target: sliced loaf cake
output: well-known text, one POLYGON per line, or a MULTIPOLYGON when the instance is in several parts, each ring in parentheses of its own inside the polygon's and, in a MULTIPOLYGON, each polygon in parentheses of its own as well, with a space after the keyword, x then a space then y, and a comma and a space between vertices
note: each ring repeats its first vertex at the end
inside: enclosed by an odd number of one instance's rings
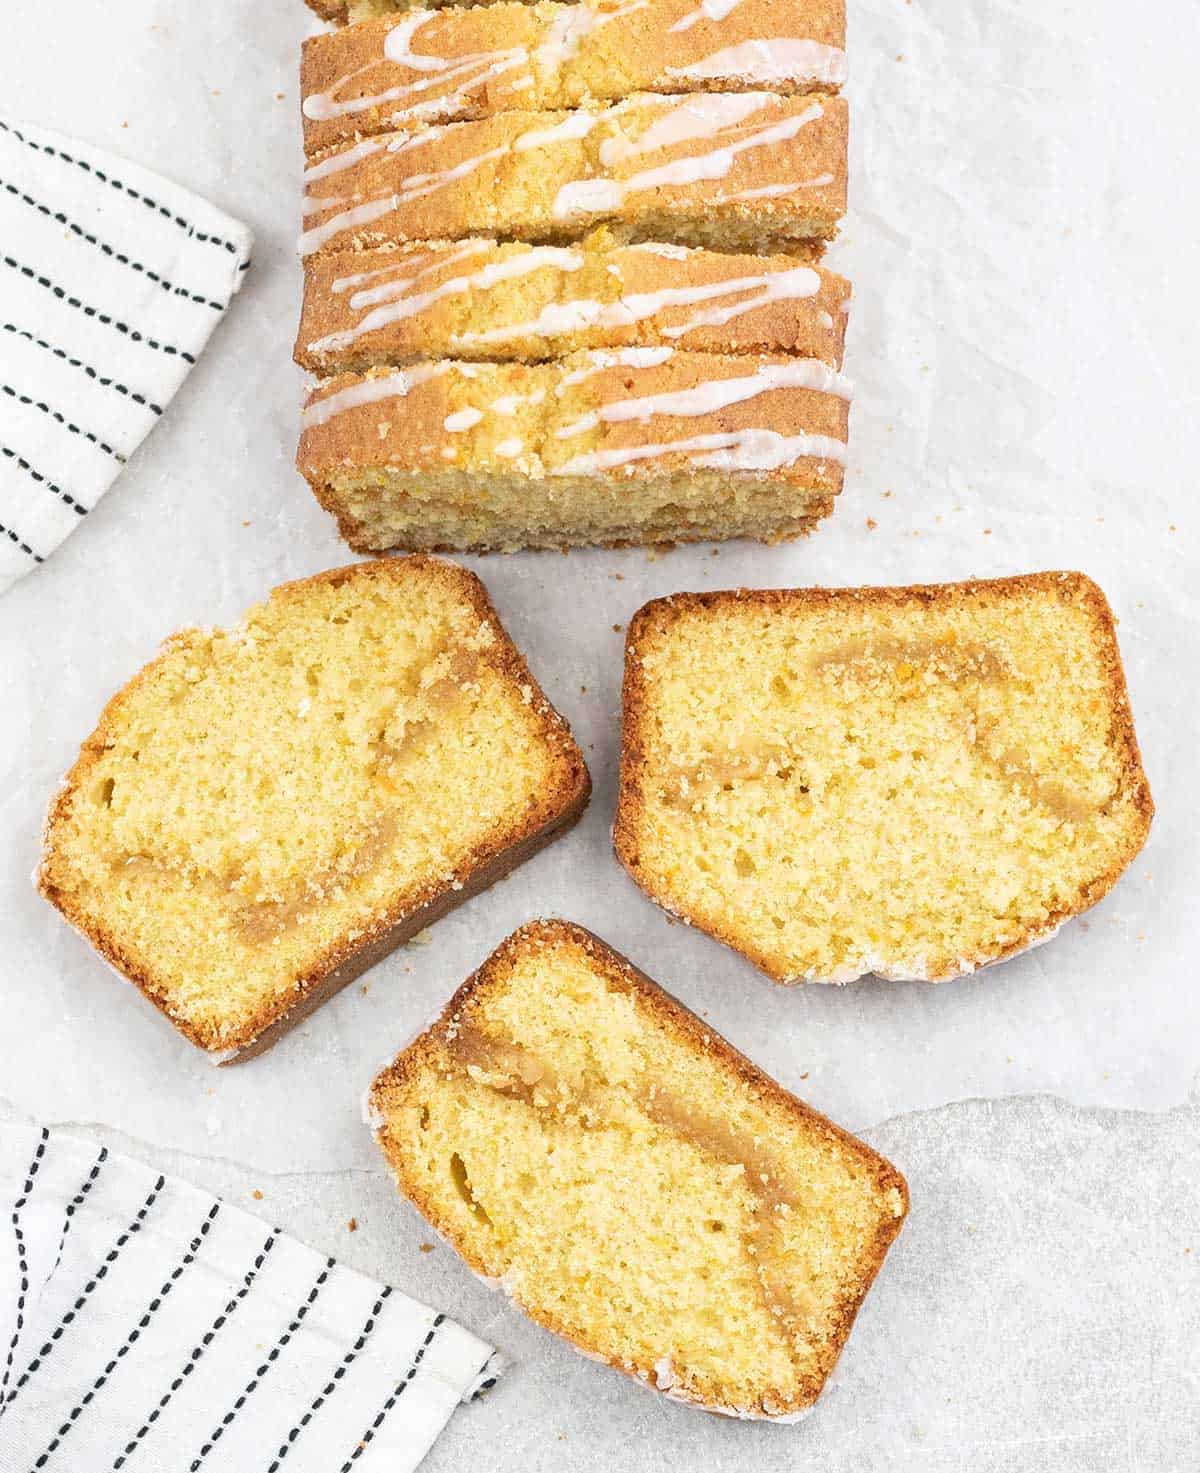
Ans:
POLYGON ((817 264, 846 209, 848 113, 837 89, 844 77, 844 0, 744 0, 733 6, 682 0, 592 0, 411 9, 403 3, 320 1, 323 15, 356 23, 309 41, 303 61, 305 301, 294 356, 323 380, 309 398, 297 463, 354 548, 491 550, 742 537, 771 541, 808 531, 833 508, 845 457, 847 380, 818 370, 840 368, 849 285, 817 264), (478 363, 526 365, 512 375, 480 370, 478 363), (580 362, 583 352, 609 354, 600 366, 580 362))

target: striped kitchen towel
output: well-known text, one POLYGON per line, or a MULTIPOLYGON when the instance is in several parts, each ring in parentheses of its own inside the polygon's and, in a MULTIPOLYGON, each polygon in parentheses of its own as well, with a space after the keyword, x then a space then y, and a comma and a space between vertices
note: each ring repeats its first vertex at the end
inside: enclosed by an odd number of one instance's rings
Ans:
POLYGON ((305 1247, 251 1215, 124 1156, 54 1131, 0 1124, 0 1240, 0 1473, 94 1473, 125 1468, 177 1473, 371 1473, 403 1473, 418 1464, 458 1405, 494 1383, 497 1367, 492 1348, 442 1315, 305 1247))
POLYGON ((0 118, 0 593, 51 553, 93 508, 160 417, 244 279, 252 243, 251 231, 204 200, 157 175, 68 137, 0 118))

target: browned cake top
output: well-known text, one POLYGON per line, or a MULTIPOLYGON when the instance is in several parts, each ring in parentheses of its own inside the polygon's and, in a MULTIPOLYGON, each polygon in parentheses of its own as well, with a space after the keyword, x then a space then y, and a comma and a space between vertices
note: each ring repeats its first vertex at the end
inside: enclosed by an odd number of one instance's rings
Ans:
POLYGON ((457 467, 518 472, 537 477, 615 476, 622 479, 655 476, 690 467, 779 478, 825 476, 832 487, 840 486, 849 392, 845 378, 820 361, 776 355, 721 355, 678 352, 666 347, 584 351, 552 364, 469 364, 442 362, 329 379, 309 397, 298 461, 304 473, 316 477, 351 473, 356 468, 380 466, 433 474, 457 467))
POLYGON ((578 4, 494 4, 411 11, 309 39, 303 48, 302 87, 305 146, 309 152, 386 130, 474 118, 509 110, 553 110, 591 101, 618 100, 633 93, 740 90, 757 87, 788 92, 836 88, 845 77, 843 0, 742 0, 736 5, 701 5, 695 0, 587 0, 578 4))
POLYGON ((639 95, 607 108, 589 107, 570 112, 507 112, 475 121, 379 135, 325 153, 306 170, 304 254, 381 243, 490 233, 530 240, 568 240, 608 220, 644 238, 660 237, 681 243, 760 247, 763 243, 824 238, 832 235, 845 208, 847 116, 843 99, 816 95, 787 97, 753 91, 745 94, 692 94, 678 99, 639 95))
POLYGON ((369 1096, 369 1115, 400 1186, 477 1272, 496 1279, 535 1318, 589 1352, 679 1400, 740 1416, 793 1419, 817 1398, 908 1207, 905 1182, 888 1162, 782 1089, 697 1018, 594 936, 562 921, 530 923, 508 939, 450 1001, 441 1018, 376 1079, 369 1096))

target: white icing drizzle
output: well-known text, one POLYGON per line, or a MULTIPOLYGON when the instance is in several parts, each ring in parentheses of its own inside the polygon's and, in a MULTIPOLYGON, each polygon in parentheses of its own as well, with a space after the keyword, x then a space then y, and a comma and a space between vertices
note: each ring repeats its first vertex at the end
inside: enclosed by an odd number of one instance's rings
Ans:
POLYGON ((852 392, 850 381, 819 359, 797 359, 787 363, 758 365, 753 374, 705 381, 689 388, 619 400, 602 406, 557 431, 556 439, 570 438, 594 428, 598 423, 637 421, 644 422, 655 416, 694 417, 711 414, 774 390, 800 388, 831 394, 849 400, 852 392))
POLYGON ((835 86, 843 84, 848 76, 844 50, 805 39, 780 37, 768 39, 752 39, 717 51, 689 65, 665 68, 667 75, 678 78, 701 79, 743 78, 753 83, 764 84, 794 81, 813 81, 835 86))
POLYGON ((763 198, 777 198, 795 193, 802 189, 824 187, 833 183, 834 176, 829 172, 806 180, 787 183, 782 182, 715 195, 711 198, 713 203, 722 203, 763 198))
POLYGON ((439 190, 448 184, 469 175, 488 162, 505 155, 510 151, 506 143, 481 154, 471 157, 450 168, 406 176, 396 198, 398 204, 404 204, 439 190))
POLYGON ((729 445, 715 447, 713 453, 693 457, 696 465, 731 471, 774 470, 806 457, 829 460, 844 465, 846 458, 846 443, 834 437, 801 432, 793 436, 784 436, 770 429, 752 428, 727 436, 729 445))
MULTIPOLYGON (((398 191, 379 196, 347 210, 340 211, 320 224, 309 229, 301 236, 300 249, 302 255, 311 254, 339 232, 371 221, 437 191, 477 170, 485 164, 510 153, 510 146, 506 143, 465 160, 450 168, 405 176, 398 191)), ((432 128, 416 135, 402 134, 386 145, 388 153, 398 153, 412 147, 433 141, 445 130, 432 128)), ((332 201, 327 198, 314 200, 312 210, 306 200, 306 214, 327 208, 332 201)))
POLYGON ((365 289, 356 291, 348 303, 352 310, 360 310, 400 294, 412 284, 447 266, 488 249, 488 242, 481 240, 469 240, 444 253, 423 252, 405 258, 376 272, 366 273, 359 277, 339 278, 333 285, 333 291, 344 290, 342 283, 362 285, 369 279, 385 276, 392 278, 365 289), (411 274, 396 280, 396 270, 414 266, 420 268, 411 274))
MULTIPOLYGON (((464 291, 489 290, 498 283, 520 277, 548 267, 567 272, 573 272, 583 267, 584 259, 581 253, 568 248, 548 246, 535 246, 506 258, 492 262, 470 275, 457 277, 441 284, 435 289, 437 297, 464 291)), ((403 290, 407 283, 394 283, 393 295, 398 290, 403 290)), ((352 297, 351 306, 358 306, 358 300, 352 297)))
POLYGON ((425 54, 419 55, 412 53, 411 42, 417 31, 435 17, 436 11, 414 10, 389 29, 383 45, 383 55, 387 61, 416 70, 435 71, 443 69, 446 64, 445 59, 425 54))
POLYGON ((390 138, 386 145, 387 152, 394 155, 424 145, 445 133, 448 125, 444 124, 419 131, 401 131, 390 138))
POLYGON ((642 320, 672 306, 686 306, 746 292, 759 292, 757 296, 735 304, 695 314, 682 324, 664 329, 664 335, 673 338, 682 336, 696 327, 721 325, 744 313, 773 301, 801 299, 816 295, 820 288, 820 275, 810 267, 799 267, 677 288, 665 288, 653 293, 632 294, 622 298, 616 306, 631 314, 632 321, 642 320))
POLYGON ((635 0, 610 10, 599 10, 588 4, 560 5, 547 30, 546 36, 532 54, 522 46, 445 57, 432 53, 414 53, 411 46, 416 33, 436 16, 436 11, 413 10, 388 31, 379 61, 372 61, 337 79, 328 90, 306 96, 302 106, 303 115, 313 121, 330 121, 396 102, 407 104, 391 112, 389 121, 398 125, 436 116, 451 117, 461 110, 470 92, 507 73, 516 72, 507 84, 515 91, 527 91, 536 85, 532 69, 536 66, 554 86, 563 65, 576 54, 583 40, 600 28, 647 7, 651 0, 635 0), (385 63, 426 75, 361 97, 342 97, 338 95, 364 74, 385 63), (440 88, 434 96, 423 95, 440 88))
POLYGON ((660 366, 671 359, 675 352, 674 348, 663 346, 635 346, 611 350, 600 349, 590 351, 589 357, 596 366, 602 368, 617 366, 643 368, 660 366))
POLYGON ((549 471, 555 476, 592 475, 627 464, 670 454, 686 454, 695 465, 731 471, 755 471, 779 469, 803 458, 815 458, 845 464, 846 443, 832 437, 804 433, 788 436, 766 429, 747 429, 728 433, 717 432, 674 442, 600 450, 584 453, 549 471))
POLYGON ((684 185, 703 180, 724 178, 732 167, 735 158, 743 152, 791 140, 804 126, 824 115, 819 103, 813 103, 802 112, 700 156, 685 158, 634 174, 624 185, 630 194, 666 185, 684 185))
MULTIPOLYGON (((740 153, 788 141, 806 125, 824 115, 817 100, 791 116, 764 127, 747 129, 746 119, 759 110, 777 110, 781 101, 772 93, 706 95, 687 97, 653 120, 636 141, 619 134, 606 139, 600 149, 600 161, 607 167, 644 152, 665 150, 697 138, 711 138, 730 131, 745 134, 715 148, 636 172, 624 180, 595 178, 571 181, 559 188, 552 212, 556 219, 617 213, 628 195, 666 186, 682 186, 726 177, 740 153)), ((377 196, 343 209, 303 233, 300 244, 301 254, 313 253, 341 231, 359 226, 439 190, 518 148, 531 150, 587 135, 600 119, 618 116, 629 106, 623 103, 599 115, 582 111, 569 114, 551 127, 532 130, 449 168, 404 176, 397 192, 377 196)), ((386 143, 371 139, 314 167, 330 174, 382 149, 393 155, 437 140, 446 128, 432 128, 415 134, 400 133, 386 143)), ((346 196, 306 199, 306 215, 349 204, 346 196)), ((309 172, 309 183, 325 174, 309 172)))
POLYGON ((337 278, 330 284, 331 293, 340 294, 374 280, 393 274, 400 264, 410 264, 416 259, 428 259, 424 252, 418 256, 408 256, 401 262, 363 272, 355 273, 337 278))
POLYGON ((383 149, 384 143, 380 140, 368 139, 347 150, 333 155, 315 164, 308 166, 304 171, 304 180, 307 185, 351 167, 362 159, 377 153, 383 149))
POLYGON ((406 396, 417 385, 449 371, 451 365, 445 362, 418 365, 370 378, 363 379, 340 390, 309 403, 303 412, 302 425, 305 431, 321 426, 340 413, 390 398, 406 396))
MULTIPOLYGON (((789 436, 762 427, 710 433, 670 442, 603 449, 578 455, 548 473, 556 475, 594 475, 623 465, 672 454, 684 454, 697 466, 730 471, 771 471, 809 457, 845 464, 846 443, 834 437, 802 432, 789 436)), ((760 366, 754 376, 705 382, 690 389, 607 404, 558 435, 577 434, 601 421, 647 421, 652 415, 691 416, 709 413, 776 387, 816 387, 840 394, 845 381, 825 365, 809 360, 760 366)), ((421 364, 359 381, 309 404, 302 419, 306 432, 344 412, 407 394, 419 384, 457 368, 468 378, 467 366, 443 362, 421 364)), ((597 351, 589 354, 589 365, 564 376, 559 390, 608 366, 648 367, 667 361, 674 350, 667 348, 597 351)), ((450 433, 465 431, 484 419, 483 411, 469 407, 446 416, 443 428, 450 433)), ((516 437, 500 441, 493 449, 500 458, 515 458, 525 447, 516 437)), ((512 413, 522 396, 510 396, 489 406, 495 413, 512 413)), ((528 402, 539 403, 545 391, 537 391, 528 402)))
MULTIPOLYGON (((773 95, 759 92, 749 92, 744 94, 720 94, 688 96, 673 104, 666 113, 653 119, 641 134, 634 139, 620 133, 605 140, 600 150, 600 160, 606 167, 637 155, 673 147, 696 138, 707 138, 743 122, 755 112, 775 101, 773 95)), ((628 102, 611 109, 617 118, 637 105, 628 102)))
MULTIPOLYGON (((307 255, 317 250, 340 231, 370 223, 395 209, 396 197, 390 194, 376 197, 350 209, 341 211, 322 224, 302 232, 299 243, 300 255, 307 255)), ((313 212, 308 210, 306 201, 306 214, 313 212)))
POLYGON ((521 395, 517 394, 500 397, 493 401, 489 407, 490 412, 502 416, 512 416, 522 404, 538 405, 546 398, 546 390, 538 389, 527 395, 521 395))
POLYGON ((482 421, 484 415, 479 409, 469 407, 449 414, 443 421, 443 429, 451 434, 466 431, 482 421))
MULTIPOLYGON (((500 49, 448 58, 431 53, 414 53, 410 47, 417 32, 435 17, 436 11, 413 10, 389 30, 383 44, 381 62, 371 62, 338 79, 327 92, 311 94, 304 100, 302 111, 309 120, 327 121, 423 94, 435 88, 450 89, 437 97, 422 97, 391 114, 391 122, 398 123, 436 115, 450 116, 460 109, 469 90, 517 68, 529 69, 529 55, 524 47, 500 49), (377 93, 338 100, 337 94, 359 77, 384 62, 426 75, 419 80, 394 86, 377 93)), ((531 76, 514 79, 514 87, 534 85, 531 76)))
POLYGON ((478 331, 470 331, 453 335, 452 340, 456 345, 465 345, 503 342, 522 336, 543 337, 585 330, 595 325, 606 309, 602 303, 593 299, 577 299, 572 301, 550 303, 543 307, 536 318, 510 325, 478 331))
POLYGON ((470 253, 487 248, 484 242, 468 242, 468 247, 411 275, 390 281, 356 294, 349 302, 352 310, 381 302, 352 328, 330 334, 309 345, 312 352, 336 351, 349 346, 361 336, 417 314, 446 297, 470 291, 487 291, 497 284, 548 267, 570 272, 581 268, 585 260, 580 253, 569 249, 545 246, 532 248, 520 254, 492 262, 475 272, 453 277, 423 292, 413 293, 410 288, 431 272, 470 253))
POLYGON ((554 76, 565 62, 578 51, 581 41, 594 31, 598 22, 595 12, 585 2, 561 8, 551 23, 544 41, 539 45, 534 54, 535 65, 554 76))
POLYGON ((617 366, 641 368, 659 366, 674 356, 675 350, 670 347, 631 347, 615 350, 594 349, 587 353, 588 366, 573 370, 564 375, 555 390, 557 396, 561 396, 568 387, 581 382, 606 368, 617 366))
POLYGON ((302 218, 307 218, 314 214, 322 213, 335 206, 349 204, 353 196, 346 196, 327 195, 322 197, 308 196, 303 199, 301 207, 302 218))
POLYGON ((396 125, 431 117, 453 117, 460 114, 470 90, 483 86, 505 73, 520 70, 510 83, 513 91, 524 91, 534 86, 534 79, 528 71, 529 57, 524 47, 464 56, 432 78, 393 89, 387 100, 426 91, 438 86, 450 88, 437 96, 420 99, 390 113, 389 121, 396 125))
POLYGON ((802 299, 815 295, 820 289, 820 275, 809 266, 798 267, 682 287, 670 287, 651 292, 629 294, 607 304, 589 298, 546 305, 534 319, 485 330, 455 334, 452 340, 456 345, 495 343, 522 337, 542 337, 597 327, 619 328, 633 325, 672 307, 687 306, 753 292, 744 299, 693 314, 683 323, 661 329, 664 337, 678 338, 700 326, 718 326, 773 301, 802 299))
POLYGON ((569 182, 561 187, 556 196, 552 212, 555 218, 561 220, 582 216, 611 214, 620 209, 625 196, 625 187, 615 181, 597 178, 569 182))
POLYGON ((649 4, 649 0, 633 0, 611 10, 599 11, 587 3, 560 6, 550 26, 546 39, 535 51, 535 64, 553 76, 564 63, 576 54, 582 41, 598 29, 629 14, 642 10, 649 4))
MULTIPOLYGON (((709 151, 636 172, 625 180, 594 179, 569 182, 558 191, 553 208, 554 217, 563 219, 592 214, 616 213, 627 195, 665 186, 679 186, 726 177, 740 153, 790 140, 809 123, 823 116, 822 104, 814 101, 797 113, 709 151)), ((724 94, 686 98, 662 118, 656 120, 634 143, 622 136, 607 139, 600 149, 601 160, 607 166, 639 153, 671 147, 698 137, 710 137, 742 126, 753 112, 778 103, 772 94, 750 93, 742 95, 724 94)))
POLYGON ((550 127, 529 130, 519 135, 513 143, 514 152, 522 152, 536 148, 551 147, 563 142, 581 139, 589 134, 596 125, 599 116, 583 111, 568 113, 564 120, 550 127))
POLYGON ((741 2, 741 0, 702 0, 697 9, 686 14, 670 27, 671 34, 686 31, 702 20, 719 21, 724 20, 741 2))

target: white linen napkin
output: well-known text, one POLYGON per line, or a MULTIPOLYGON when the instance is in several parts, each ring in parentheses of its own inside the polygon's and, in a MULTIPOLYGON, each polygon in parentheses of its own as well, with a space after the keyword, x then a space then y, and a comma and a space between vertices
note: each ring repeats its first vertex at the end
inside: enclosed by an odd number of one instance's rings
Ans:
POLYGON ((171 181, 83 143, 34 126, 0 119, 0 593, 50 554, 92 509, 164 411, 239 288, 249 263, 253 235, 245 226, 171 181))
POLYGON ((125 1468, 166 1473, 403 1473, 417 1466, 457 1406, 493 1384, 499 1367, 492 1348, 441 1314, 314 1251, 243 1211, 121 1155, 46 1129, 4 1124, 0 1128, 0 1473, 94 1473, 125 1468))

